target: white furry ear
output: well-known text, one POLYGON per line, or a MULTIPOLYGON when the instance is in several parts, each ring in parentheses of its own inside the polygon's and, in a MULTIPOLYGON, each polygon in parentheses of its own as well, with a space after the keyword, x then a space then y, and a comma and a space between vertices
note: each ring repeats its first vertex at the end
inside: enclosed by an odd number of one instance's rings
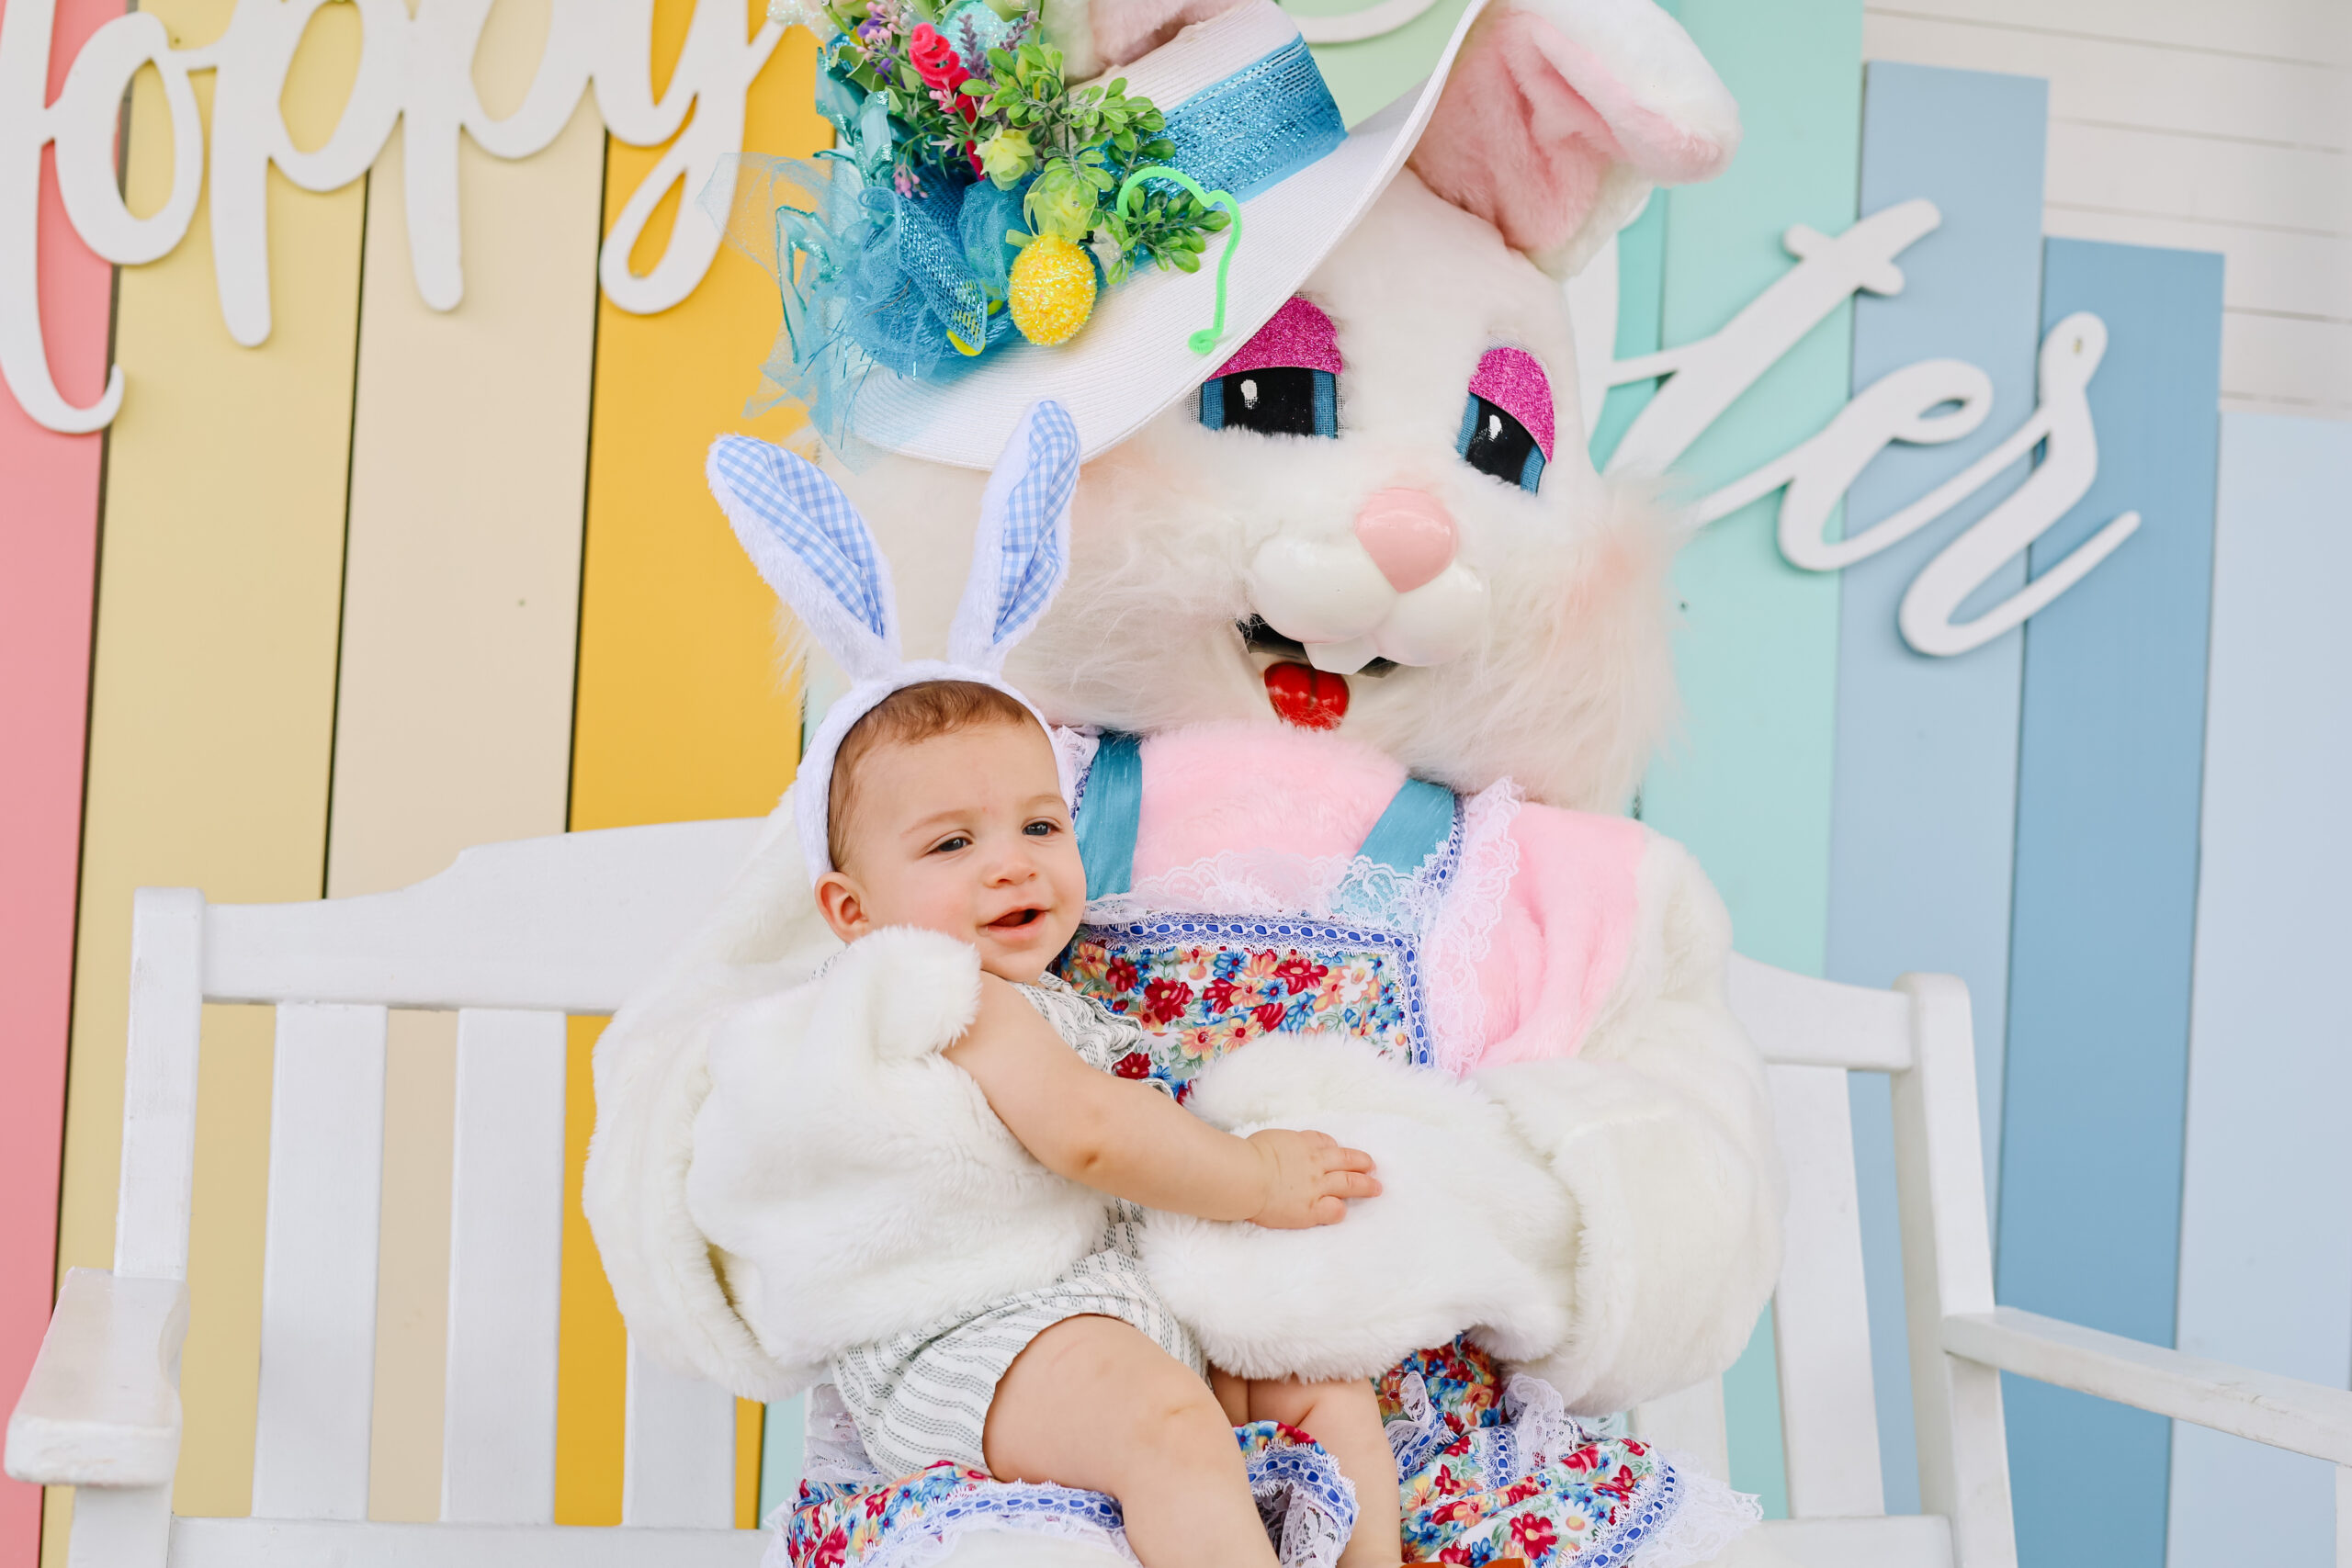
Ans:
POLYGON ((713 443, 707 463, 707 479, 743 547, 765 581, 790 606, 810 633, 857 682, 882 679, 902 663, 894 592, 887 561, 854 507, 833 481, 809 462, 769 443, 729 434, 713 443))
POLYGON ((984 492, 969 578, 949 635, 948 656, 952 663, 993 673, 1001 671, 1008 651, 1035 625, 1060 586, 1069 568, 1069 509, 1078 480, 1080 444, 1074 420, 1059 403, 1042 400, 1027 412, 1006 446, 984 492))
POLYGON ((1508 243, 1558 278, 1574 275, 1616 231, 1639 213, 1653 186, 1705 180, 1727 167, 1741 137, 1736 105, 1687 33, 1650 0, 1522 0, 1489 8, 1465 41, 1411 164, 1433 192, 1494 224, 1508 243))

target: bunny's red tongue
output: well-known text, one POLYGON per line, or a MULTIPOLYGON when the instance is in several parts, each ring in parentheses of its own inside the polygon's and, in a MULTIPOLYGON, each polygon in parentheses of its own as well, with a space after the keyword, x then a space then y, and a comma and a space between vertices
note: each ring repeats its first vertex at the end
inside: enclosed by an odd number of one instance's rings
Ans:
POLYGON ((1274 662, 1264 672, 1263 678, 1272 707, 1283 721, 1299 728, 1322 731, 1338 728, 1348 710, 1350 694, 1346 677, 1294 661, 1274 662))

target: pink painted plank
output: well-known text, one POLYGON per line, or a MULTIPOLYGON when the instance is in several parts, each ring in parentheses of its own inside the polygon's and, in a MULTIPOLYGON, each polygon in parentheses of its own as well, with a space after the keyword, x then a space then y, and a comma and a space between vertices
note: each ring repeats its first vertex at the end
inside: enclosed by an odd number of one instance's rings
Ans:
MULTIPOLYGON (((102 456, 100 436, 61 436, 34 424, 0 386, 0 1413, 14 1406, 47 1323, 52 1295, 102 456)), ((82 245, 69 226, 55 185, 52 154, 43 152, 39 263, 43 326, 57 385, 75 403, 88 404, 103 389, 108 347, 112 270, 82 245)), ((0 1568, 33 1568, 40 1557, 40 1489, 0 1478, 0 1568)), ((53 98, 82 44, 105 21, 124 12, 123 0, 58 0, 47 91, 53 98)))

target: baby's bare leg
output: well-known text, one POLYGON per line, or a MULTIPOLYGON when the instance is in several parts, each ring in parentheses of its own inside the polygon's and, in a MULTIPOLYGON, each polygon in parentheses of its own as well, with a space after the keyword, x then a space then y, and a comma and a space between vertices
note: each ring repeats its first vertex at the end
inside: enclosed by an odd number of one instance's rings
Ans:
POLYGON ((1355 1529, 1339 1561, 1340 1568, 1395 1568, 1402 1561, 1399 1477, 1380 1416, 1375 1391, 1367 1380, 1313 1382, 1285 1380, 1250 1382, 1248 1385, 1248 1410, 1251 1419, 1281 1421, 1305 1431, 1325 1449, 1355 1487, 1359 1510, 1355 1529))
POLYGON ((1081 1316, 1057 1324, 1032 1340, 1000 1381, 987 1417, 983 1447, 989 1469, 998 1479, 1056 1483, 1109 1493, 1121 1503, 1130 1546, 1148 1568, 1274 1568, 1275 1559, 1249 1489, 1245 1466, 1226 1415, 1207 1384, 1133 1325, 1107 1316, 1081 1316))

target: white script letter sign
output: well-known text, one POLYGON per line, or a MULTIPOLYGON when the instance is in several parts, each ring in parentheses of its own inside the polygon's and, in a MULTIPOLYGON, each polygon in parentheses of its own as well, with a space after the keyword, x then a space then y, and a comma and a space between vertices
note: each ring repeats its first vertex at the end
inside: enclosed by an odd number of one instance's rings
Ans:
POLYGON ((557 0, 538 72, 522 106, 503 120, 487 115, 473 86, 472 62, 492 0, 356 0, 365 38, 358 72, 338 125, 325 146, 306 153, 292 143, 279 104, 287 75, 311 17, 327 0, 240 0, 221 37, 199 48, 174 51, 160 19, 136 11, 101 26, 78 54, 55 103, 44 103, 56 0, 9 0, 0 10, 0 374, 31 419, 60 434, 93 433, 114 420, 125 391, 119 367, 96 404, 76 408, 56 389, 41 333, 38 277, 41 149, 52 142, 68 220, 92 252, 114 265, 141 265, 169 253, 187 233, 208 171, 206 138, 189 73, 216 73, 209 153, 210 229, 222 317, 236 342, 255 347, 271 333, 266 209, 269 166, 306 191, 334 191, 368 172, 396 125, 405 124, 405 206, 416 287, 430 307, 449 310, 463 298, 456 139, 461 130, 494 157, 524 159, 552 143, 590 86, 610 134, 634 146, 678 139, 626 203, 600 253, 599 280, 616 307, 644 315, 678 304, 699 284, 723 238, 692 199, 724 156, 741 150, 747 91, 783 35, 773 20, 746 39, 741 0, 699 0, 666 93, 652 96, 650 0, 557 0), (116 182, 121 101, 134 73, 152 63, 161 75, 173 138, 173 180, 164 207, 144 220, 129 213, 116 182), (686 190, 665 253, 648 275, 632 274, 628 257, 656 205, 680 181, 686 190))
MULTIPOLYGON (((2041 446, 2044 453, 2019 487, 1946 546, 1909 585, 1897 615, 1902 637, 1919 654, 1964 654, 2018 625, 2078 582, 2140 526, 2139 513, 2125 512, 2009 599, 1965 623, 1952 620, 1962 602, 2052 527, 2087 492, 2097 473, 2097 441, 2086 389, 2106 349, 2107 329, 2097 315, 2077 312, 2054 326, 2040 350, 2038 408, 2012 434, 1962 472, 1889 517, 1836 542, 1824 536, 1830 514, 1868 464, 1892 442, 1928 446, 1958 440, 1980 429, 1993 409, 1992 381, 1980 367, 1954 359, 1925 360, 1890 373, 1856 395, 1818 434, 1702 499, 1696 517, 1712 523, 1779 491, 1778 541, 1784 559, 1805 570, 1834 571, 1882 552, 1937 519, 2041 446)), ((1794 345, 1857 290, 1894 296, 1905 283, 1894 258, 1941 222, 1933 203, 1914 199, 1873 214, 1832 241, 1804 224, 1789 229, 1783 243, 1799 263, 1710 337, 1622 363, 1580 353, 1580 380, 1590 422, 1609 387, 1663 377, 1659 390, 1627 430, 1608 465, 1610 472, 1662 473, 1794 345)), ((1616 290, 1610 256, 1568 288, 1580 344, 1613 342, 1616 290)))

